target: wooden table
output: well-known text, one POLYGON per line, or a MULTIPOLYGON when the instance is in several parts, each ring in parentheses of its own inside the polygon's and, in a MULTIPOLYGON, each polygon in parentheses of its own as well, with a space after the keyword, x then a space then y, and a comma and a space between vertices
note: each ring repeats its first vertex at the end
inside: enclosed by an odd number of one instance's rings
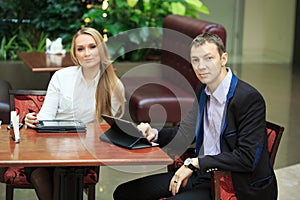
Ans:
POLYGON ((65 67, 71 66, 75 65, 71 59, 70 53, 67 52, 67 53, 63 55, 61 54, 47 54, 44 52, 17 52, 17 54, 22 61, 33 71, 31 72, 48 72, 53 73, 58 70, 65 67))
MULTIPOLYGON (((81 166, 122 165, 164 165, 171 164, 173 161, 167 154, 158 147, 135 150, 128 150, 99 140, 99 137, 103 132, 109 128, 109 125, 104 125, 92 124, 87 126, 87 133, 37 133, 35 130, 27 128, 21 128, 20 133, 21 143, 15 143, 10 137, 9 131, 6 129, 7 125, 2 125, 0 131, 0 166, 59 166, 63 167, 70 166, 81 166)), ((78 195, 82 194, 83 189, 79 188, 78 195)), ((82 179, 78 184, 82 187, 82 179)))

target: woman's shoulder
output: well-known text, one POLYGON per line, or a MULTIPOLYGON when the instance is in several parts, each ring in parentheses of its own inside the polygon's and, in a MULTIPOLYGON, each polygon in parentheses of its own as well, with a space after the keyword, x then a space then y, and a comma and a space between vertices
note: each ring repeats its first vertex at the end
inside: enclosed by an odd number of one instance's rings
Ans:
POLYGON ((72 72, 76 72, 81 68, 79 66, 68 66, 70 67, 66 67, 61 69, 55 72, 60 73, 72 72))
POLYGON ((122 87, 124 87, 122 82, 118 77, 116 82, 117 86, 122 87))
POLYGON ((119 90, 124 91, 125 90, 124 86, 122 82, 118 77, 117 79, 116 86, 119 90))
POLYGON ((78 66, 68 66, 70 67, 66 67, 56 71, 54 74, 54 76, 59 76, 70 75, 76 73, 80 70, 80 67, 78 66))

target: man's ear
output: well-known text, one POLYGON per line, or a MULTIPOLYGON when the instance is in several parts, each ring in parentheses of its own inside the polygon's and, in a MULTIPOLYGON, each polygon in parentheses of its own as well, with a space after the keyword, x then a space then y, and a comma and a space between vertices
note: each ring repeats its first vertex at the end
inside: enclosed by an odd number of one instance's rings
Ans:
POLYGON ((226 52, 222 54, 221 59, 222 66, 225 66, 228 60, 228 53, 226 52))

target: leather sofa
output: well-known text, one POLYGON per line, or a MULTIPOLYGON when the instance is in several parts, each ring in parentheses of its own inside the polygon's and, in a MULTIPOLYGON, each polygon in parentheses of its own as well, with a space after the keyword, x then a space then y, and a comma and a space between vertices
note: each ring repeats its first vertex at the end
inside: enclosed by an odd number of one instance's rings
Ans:
POLYGON ((192 106, 193 101, 195 96, 194 92, 199 82, 194 72, 190 63, 190 42, 199 34, 206 32, 214 33, 220 36, 226 46, 226 29, 221 25, 216 23, 188 17, 176 15, 168 15, 163 22, 163 27, 162 46, 160 63, 148 67, 161 67, 160 74, 155 77, 131 77, 121 78, 126 90, 128 116, 137 123, 142 122, 146 122, 163 124, 170 123, 174 125, 178 124, 185 116, 192 106))
POLYGON ((8 92, 10 88, 11 90, 12 88, 9 82, 5 80, 0 80, 0 120, 2 120, 2 123, 8 124, 10 121, 10 105, 8 92))

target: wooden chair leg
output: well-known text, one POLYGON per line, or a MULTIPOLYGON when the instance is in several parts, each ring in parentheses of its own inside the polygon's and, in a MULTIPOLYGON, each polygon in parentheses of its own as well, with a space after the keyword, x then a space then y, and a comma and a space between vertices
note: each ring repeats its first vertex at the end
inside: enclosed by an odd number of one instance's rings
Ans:
POLYGON ((14 186, 6 184, 6 200, 13 200, 14 192, 14 186))
POLYGON ((212 192, 213 200, 220 200, 220 175, 219 173, 213 172, 213 181, 212 185, 213 183, 212 192))

